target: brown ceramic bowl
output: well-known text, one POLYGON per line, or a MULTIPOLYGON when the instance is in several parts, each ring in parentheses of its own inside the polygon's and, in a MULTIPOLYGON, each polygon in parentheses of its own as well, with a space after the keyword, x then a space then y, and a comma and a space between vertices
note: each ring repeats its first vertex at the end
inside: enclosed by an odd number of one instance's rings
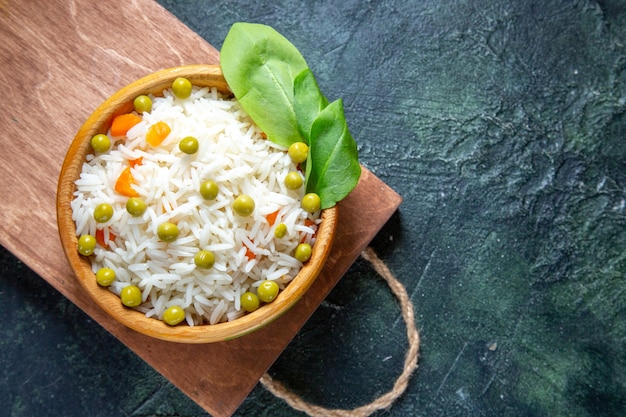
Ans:
POLYGON ((57 190, 57 220, 62 245, 69 263, 81 285, 96 304, 117 321, 143 334, 163 340, 185 343, 205 343, 223 341, 242 336, 261 328, 283 314, 299 300, 318 276, 329 254, 337 223, 337 208, 325 209, 322 214, 322 219, 310 259, 301 270, 272 303, 266 304, 255 311, 230 322, 192 326, 182 324, 170 326, 155 318, 148 318, 142 313, 123 306, 118 296, 97 284, 89 259, 80 255, 77 250, 77 236, 70 205, 76 188, 74 183, 79 176, 87 154, 91 153, 90 138, 97 133, 106 133, 114 116, 133 111, 133 101, 136 96, 149 93, 157 95, 171 86, 172 81, 178 77, 186 77, 193 85, 215 87, 224 94, 231 94, 219 66, 203 65, 191 65, 158 71, 134 82, 118 91, 98 107, 79 130, 70 146, 62 167, 57 190))

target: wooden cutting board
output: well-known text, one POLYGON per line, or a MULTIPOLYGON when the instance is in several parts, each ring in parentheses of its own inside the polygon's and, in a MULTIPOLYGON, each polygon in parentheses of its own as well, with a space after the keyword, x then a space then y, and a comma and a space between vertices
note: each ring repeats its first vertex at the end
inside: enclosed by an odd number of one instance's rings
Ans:
POLYGON ((184 345, 152 339, 128 329, 106 316, 102 310, 88 302, 63 255, 56 225, 55 196, 58 177, 66 149, 83 121, 106 97, 124 85, 153 71, 178 65, 219 63, 219 54, 214 48, 152 0, 116 1, 76 0, 70 1, 0 0, 0 86, 4 94, 0 106, 0 196, 0 243, 210 413, 215 416, 231 416, 258 381, 358 256, 401 203, 402 198, 366 169, 357 188, 341 205, 338 232, 329 261, 311 289, 289 313, 256 333, 228 342, 203 345, 184 345))

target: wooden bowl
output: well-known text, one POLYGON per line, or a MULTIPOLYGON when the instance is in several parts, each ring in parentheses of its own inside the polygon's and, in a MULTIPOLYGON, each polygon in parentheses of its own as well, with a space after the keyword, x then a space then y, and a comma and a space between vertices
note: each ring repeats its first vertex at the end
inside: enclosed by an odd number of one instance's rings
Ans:
POLYGON ((337 207, 323 210, 322 219, 310 259, 292 281, 279 294, 273 302, 262 306, 257 310, 230 322, 192 326, 185 324, 170 326, 158 319, 146 317, 143 313, 123 306, 118 296, 97 284, 89 259, 79 254, 77 250, 77 237, 70 204, 74 197, 75 181, 79 178, 86 156, 91 152, 90 139, 95 134, 106 133, 114 116, 133 111, 133 101, 136 96, 149 93, 157 95, 171 86, 173 80, 179 77, 186 77, 193 85, 215 87, 224 94, 232 95, 218 65, 191 65, 158 71, 134 82, 118 91, 98 107, 79 130, 70 146, 62 167, 57 190, 57 222, 64 252, 78 280, 92 300, 107 312, 111 317, 130 328, 149 336, 168 341, 186 343, 205 343, 223 341, 242 336, 261 328, 283 314, 299 300, 315 280, 329 255, 337 223, 337 207))

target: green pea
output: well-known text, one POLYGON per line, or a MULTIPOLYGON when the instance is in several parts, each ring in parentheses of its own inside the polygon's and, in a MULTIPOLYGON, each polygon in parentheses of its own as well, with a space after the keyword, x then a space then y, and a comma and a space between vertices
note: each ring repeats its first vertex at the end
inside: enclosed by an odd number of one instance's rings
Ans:
POLYGON ((142 302, 142 295, 141 291, 138 287, 133 285, 130 285, 123 288, 120 293, 120 298, 123 304, 128 307, 135 307, 139 306, 142 302))
POLYGON ((111 145, 110 139, 107 135, 103 134, 97 134, 92 137, 90 143, 93 150, 100 153, 108 151, 111 145))
POLYGON ((180 99, 184 99, 188 98, 191 94, 192 90, 192 85, 189 80, 185 78, 180 77, 176 78, 172 84, 172 91, 176 97, 180 99))
POLYGON ((178 236, 179 232, 177 225, 169 222, 164 222, 158 226, 157 230, 157 234, 160 239, 165 242, 172 242, 176 240, 178 236))
POLYGON ((95 237, 87 234, 88 235, 83 235, 79 238, 78 243, 78 251, 81 255, 88 256, 92 255, 95 249, 97 241, 95 237))
POLYGON ((306 243, 300 243, 296 248, 295 252, 294 257, 301 262, 305 262, 309 260, 311 256, 312 252, 312 248, 310 244, 306 243))
POLYGON ((287 228, 286 224, 282 223, 281 223, 277 225, 274 231, 274 234, 275 238, 281 239, 285 236, 287 232, 287 228))
POLYGON ((96 273, 96 280, 98 284, 105 287, 110 286, 114 282, 116 278, 116 274, 114 270, 110 268, 100 268, 96 273))
POLYGON ((314 213, 320 210, 321 201, 319 196, 315 193, 308 193, 302 198, 301 203, 301 207, 306 211, 310 213, 314 213))
POLYGON ((195 137, 189 136, 184 138, 179 142, 179 149, 184 153, 189 154, 193 154, 197 152, 199 147, 199 143, 197 139, 195 137))
POLYGON ((205 250, 201 250, 196 253, 194 257, 194 261, 195 265, 199 268, 208 269, 212 268, 215 262, 215 257, 212 251, 205 250))
POLYGON ((260 301, 257 295, 251 292, 246 292, 240 296, 240 300, 241 306, 244 310, 248 312, 252 312, 258 309, 260 305, 260 301))
POLYGON ((144 214, 147 208, 146 203, 140 198, 136 197, 132 197, 127 200, 126 205, 126 209, 129 214, 134 217, 138 217, 144 214))
POLYGON ((299 189, 302 185, 303 184, 303 180, 302 176, 299 172, 295 171, 292 171, 287 174, 284 181, 286 187, 291 190, 295 190, 299 189))
POLYGON ((274 281, 268 280, 264 280, 261 284, 257 289, 258 298, 263 302, 267 303, 271 302, 275 299, 279 292, 279 288, 278 284, 274 281))
POLYGON ((217 197, 219 190, 218 184, 211 180, 207 180, 200 184, 200 193, 204 199, 209 200, 213 200, 217 197))
POLYGON ((250 215, 254 212, 255 206, 255 202, 250 196, 246 195, 240 195, 234 200, 232 207, 236 214, 244 217, 250 215))
POLYGON ((184 309, 179 306, 175 305, 171 306, 165 310, 162 317, 164 322, 169 325, 172 326, 176 325, 183 321, 185 317, 185 313, 184 309))
POLYGON ((114 211, 113 207, 109 204, 105 203, 101 203, 96 206, 94 210, 93 215, 94 219, 99 223, 104 223, 108 221, 113 217, 114 211))
POLYGON ((152 101, 150 97, 146 95, 139 95, 134 99, 133 104, 136 112, 140 114, 147 112, 149 113, 152 109, 152 101))
POLYGON ((296 142, 291 144, 288 149, 288 153, 292 161, 297 164, 306 161, 308 154, 309 148, 307 144, 303 142, 296 142))

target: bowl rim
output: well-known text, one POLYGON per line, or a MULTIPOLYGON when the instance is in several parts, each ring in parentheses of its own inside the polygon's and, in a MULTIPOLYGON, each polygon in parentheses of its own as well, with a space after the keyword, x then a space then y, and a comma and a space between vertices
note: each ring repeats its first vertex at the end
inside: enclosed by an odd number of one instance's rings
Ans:
POLYGON ((97 284, 89 258, 79 254, 76 248, 78 239, 70 205, 76 188, 74 182, 80 174, 86 156, 90 151, 90 138, 97 133, 105 133, 114 117, 133 110, 133 98, 138 95, 150 93, 158 95, 178 77, 188 78, 194 85, 213 86, 225 94, 232 95, 218 65, 186 65, 156 71, 123 87, 100 104, 87 119, 76 134, 69 147, 62 165, 57 188, 57 199, 56 203, 58 231, 65 255, 79 283, 93 301, 115 320, 129 328, 148 336, 167 341, 198 344, 224 341, 240 337, 257 330, 278 318, 293 306, 311 286, 321 271, 330 253, 338 221, 338 205, 322 211, 320 224, 311 257, 291 282, 283 289, 272 303, 265 304, 255 311, 229 322, 191 326, 184 324, 171 326, 158 319, 146 317, 144 313, 123 306, 118 297, 108 289, 97 284))

